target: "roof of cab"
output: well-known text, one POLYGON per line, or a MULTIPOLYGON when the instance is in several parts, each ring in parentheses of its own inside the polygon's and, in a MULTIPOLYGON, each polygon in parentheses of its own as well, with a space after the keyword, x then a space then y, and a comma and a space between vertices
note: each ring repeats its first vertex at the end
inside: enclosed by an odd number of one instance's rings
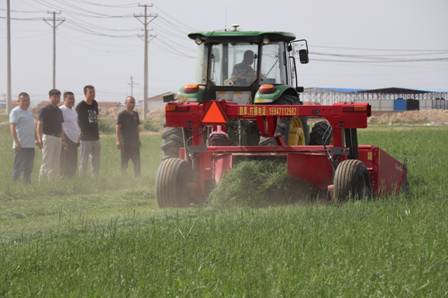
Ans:
POLYGON ((292 41, 295 39, 295 35, 293 33, 276 31, 211 31, 207 32, 197 32, 188 34, 189 38, 194 40, 198 39, 204 42, 211 42, 234 41, 238 41, 259 42, 263 41, 263 39, 267 38, 271 41, 292 41))

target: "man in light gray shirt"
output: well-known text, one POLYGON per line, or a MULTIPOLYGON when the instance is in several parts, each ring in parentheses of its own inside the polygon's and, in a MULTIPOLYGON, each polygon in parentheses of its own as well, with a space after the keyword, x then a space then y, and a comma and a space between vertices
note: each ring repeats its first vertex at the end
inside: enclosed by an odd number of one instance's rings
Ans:
POLYGON ((80 129, 78 125, 78 117, 77 113, 74 108, 75 100, 74 93, 70 91, 66 91, 63 95, 64 104, 59 108, 62 112, 64 121, 62 125, 63 132, 62 135, 61 165, 60 172, 63 177, 72 177, 76 174, 77 168, 77 162, 78 148, 80 140, 80 129))
POLYGON ((25 92, 21 92, 18 97, 18 106, 11 110, 9 117, 10 127, 10 132, 13 139, 13 147, 15 151, 15 156, 13 170, 13 180, 16 181, 22 176, 25 183, 31 184, 31 175, 33 167, 35 152, 35 143, 37 143, 35 132, 35 123, 32 112, 29 110, 30 102, 30 96, 25 92))

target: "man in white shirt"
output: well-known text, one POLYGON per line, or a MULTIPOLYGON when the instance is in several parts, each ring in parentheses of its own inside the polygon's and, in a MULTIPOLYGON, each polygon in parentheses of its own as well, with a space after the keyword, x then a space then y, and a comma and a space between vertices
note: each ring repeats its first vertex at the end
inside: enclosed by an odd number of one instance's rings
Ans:
POLYGON ((59 108, 62 112, 64 120, 62 127, 63 132, 62 136, 62 140, 61 161, 60 163, 61 167, 60 172, 63 177, 72 177, 76 174, 77 164, 77 149, 79 145, 80 131, 78 124, 78 116, 76 110, 73 108, 75 103, 75 98, 73 92, 67 91, 63 95, 64 104, 59 108))
POLYGON ((18 97, 18 105, 11 111, 9 116, 10 128, 10 132, 13 139, 13 148, 15 151, 15 156, 13 170, 13 180, 16 181, 21 177, 23 177, 24 182, 28 184, 31 183, 31 175, 33 167, 35 152, 35 143, 37 143, 35 132, 35 123, 33 115, 29 109, 30 103, 30 96, 25 92, 21 92, 18 97))

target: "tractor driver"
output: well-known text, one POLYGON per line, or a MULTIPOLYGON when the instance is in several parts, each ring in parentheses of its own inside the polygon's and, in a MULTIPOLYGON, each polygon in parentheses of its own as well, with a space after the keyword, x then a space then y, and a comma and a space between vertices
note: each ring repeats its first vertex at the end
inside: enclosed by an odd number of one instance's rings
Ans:
POLYGON ((255 70, 250 66, 254 63, 255 57, 255 53, 251 50, 245 50, 242 62, 234 65, 232 75, 230 81, 236 86, 248 86, 255 81, 257 75, 255 70))

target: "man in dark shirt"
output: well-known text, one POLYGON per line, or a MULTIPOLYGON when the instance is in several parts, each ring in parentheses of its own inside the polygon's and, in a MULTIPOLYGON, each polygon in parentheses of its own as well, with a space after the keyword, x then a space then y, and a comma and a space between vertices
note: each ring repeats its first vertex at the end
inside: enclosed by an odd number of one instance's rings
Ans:
POLYGON ((134 167, 134 173, 136 177, 141 175, 140 160, 140 149, 139 126, 140 122, 138 113, 134 111, 135 103, 135 98, 131 96, 128 96, 125 101, 126 109, 118 114, 116 129, 116 143, 117 147, 121 152, 121 168, 123 173, 125 173, 127 169, 129 160, 132 160, 134 167))
POLYGON ((39 119, 37 125, 37 133, 38 143, 42 149, 42 163, 39 174, 40 181, 44 177, 50 178, 55 176, 58 172, 60 167, 61 139, 63 116, 61 111, 58 107, 60 102, 61 92, 56 89, 51 89, 49 92, 49 98, 50 104, 41 109, 39 115, 39 119))
POLYGON ((78 124, 81 130, 80 139, 80 174, 83 175, 87 173, 89 159, 91 158, 93 175, 97 176, 99 174, 100 160, 100 147, 98 121, 98 104, 95 98, 95 90, 94 86, 88 85, 83 88, 85 99, 78 104, 75 111, 78 113, 78 124))

